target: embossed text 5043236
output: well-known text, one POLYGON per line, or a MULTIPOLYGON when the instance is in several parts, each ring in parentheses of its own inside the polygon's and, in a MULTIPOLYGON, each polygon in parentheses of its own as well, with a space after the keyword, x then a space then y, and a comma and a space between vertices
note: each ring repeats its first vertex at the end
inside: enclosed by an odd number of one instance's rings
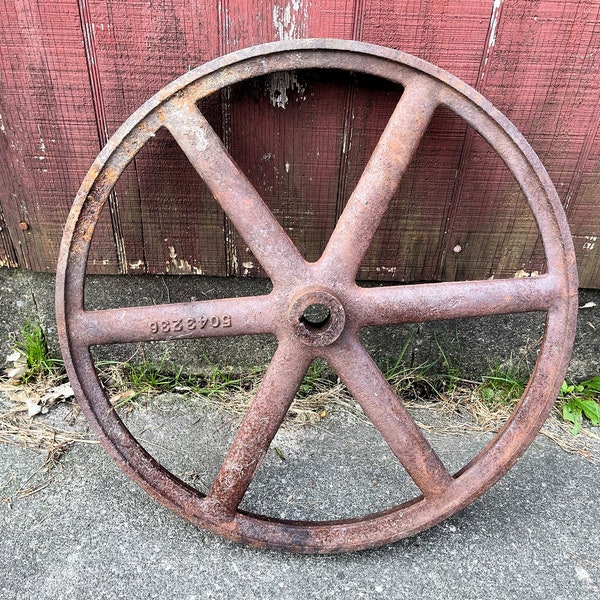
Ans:
POLYGON ((232 320, 230 315, 212 315, 208 316, 201 316, 197 318, 174 319, 170 320, 150 321, 148 326, 152 334, 156 334, 160 332, 165 333, 191 331, 198 329, 213 328, 224 328, 231 327, 232 320))

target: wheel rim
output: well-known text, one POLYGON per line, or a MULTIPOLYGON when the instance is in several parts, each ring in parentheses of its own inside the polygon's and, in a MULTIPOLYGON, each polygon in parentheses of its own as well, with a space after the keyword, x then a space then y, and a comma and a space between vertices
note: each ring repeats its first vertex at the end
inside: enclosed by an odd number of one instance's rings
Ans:
POLYGON ((430 527, 464 507, 494 484, 512 465, 532 441, 551 408, 565 374, 573 341, 577 303, 577 277, 572 243, 560 201, 540 161, 513 125, 477 92, 448 73, 424 61, 397 51, 361 43, 330 40, 296 40, 259 46, 225 56, 188 73, 160 91, 129 118, 103 149, 82 184, 65 228, 57 273, 56 311, 61 350, 78 401, 105 448, 129 476, 157 500, 185 518, 223 536, 257 546, 320 553, 354 550, 388 543, 430 527), (277 70, 330 68, 366 72, 403 85, 403 94, 318 263, 306 263, 244 175, 240 172, 196 106, 196 101, 230 84, 277 70), (522 187, 540 230, 547 261, 547 274, 531 279, 424 284, 360 289, 355 283, 355 274, 392 196, 436 108, 444 105, 460 116, 494 147, 522 187), (117 179, 144 144, 162 127, 167 128, 207 184, 274 284, 268 296, 94 311, 84 311, 83 294, 86 263, 96 220, 117 179), (91 359, 90 346, 111 343, 239 335, 274 333, 280 342, 263 381, 208 495, 201 494, 166 470, 146 452, 125 427, 102 390, 91 359), (457 473, 451 476, 358 340, 358 332, 365 326, 534 311, 547 312, 544 338, 531 379, 515 411, 491 442, 457 473), (342 379, 423 494, 390 510, 354 519, 327 522, 287 521, 244 512, 237 509, 309 366, 316 357, 325 358, 342 379), (329 315, 317 324, 305 321, 305 309, 315 305, 325 306, 329 315))

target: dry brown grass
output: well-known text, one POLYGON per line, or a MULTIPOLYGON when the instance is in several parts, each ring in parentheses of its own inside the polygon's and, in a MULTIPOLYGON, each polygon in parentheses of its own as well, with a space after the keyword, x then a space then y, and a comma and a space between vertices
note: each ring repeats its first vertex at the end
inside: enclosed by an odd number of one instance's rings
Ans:
MULTIPOLYGON (((56 399, 43 409, 46 414, 29 415, 27 407, 38 402, 56 382, 48 380, 34 385, 16 386, 0 381, 0 443, 15 444, 22 447, 40 449, 46 452, 48 465, 58 462, 63 454, 75 443, 96 443, 72 399, 56 399)), ((422 395, 424 378, 417 372, 406 372, 391 382, 423 430, 440 435, 463 435, 469 433, 496 432, 509 417, 516 402, 495 404, 485 401, 478 386, 473 382, 454 383, 449 390, 437 392, 431 382, 427 383, 429 392, 422 395)), ((285 428, 317 425, 333 415, 341 413, 368 423, 361 409, 341 383, 326 377, 314 377, 307 388, 295 400, 284 423, 285 428)), ((198 403, 226 413, 234 420, 241 421, 256 391, 260 378, 256 375, 245 376, 240 386, 227 387, 209 394, 200 394, 184 385, 174 391, 186 394, 186 402, 198 403)), ((556 408, 543 426, 541 433, 565 451, 578 454, 592 460, 597 460, 600 438, 593 429, 584 427, 578 436, 570 434, 570 425, 564 422, 556 408)), ((140 403, 152 403, 152 393, 141 395, 134 391, 122 371, 113 365, 104 380, 108 385, 108 394, 120 411, 133 412, 140 403)))
POLYGON ((8 443, 17 445, 21 447, 47 450, 49 458, 56 455, 56 449, 77 442, 93 442, 92 437, 82 425, 82 419, 79 415, 79 409, 72 399, 61 403, 66 410, 60 420, 61 424, 52 422, 47 416, 50 410, 57 407, 59 403, 53 403, 46 414, 33 416, 29 415, 29 405, 38 403, 44 394, 45 384, 14 386, 4 382, 0 382, 0 443, 8 443))

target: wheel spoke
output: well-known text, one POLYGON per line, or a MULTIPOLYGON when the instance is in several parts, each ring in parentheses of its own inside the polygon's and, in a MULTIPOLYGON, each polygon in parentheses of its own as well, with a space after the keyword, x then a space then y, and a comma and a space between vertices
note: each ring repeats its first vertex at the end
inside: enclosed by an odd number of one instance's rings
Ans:
POLYGON ((221 140, 194 104, 188 100, 176 98, 160 109, 166 126, 201 177, 265 271, 274 282, 287 277, 290 272, 301 272, 306 263, 292 242, 253 186, 233 160, 221 140))
POLYGON ((273 307, 271 296, 262 296, 220 299, 158 305, 83 311, 71 315, 70 327, 72 339, 76 345, 85 346, 120 343, 210 337, 225 337, 249 334, 269 333, 274 331, 273 307))
POLYGON ((400 399, 390 386, 377 366, 360 343, 357 338, 348 336, 344 343, 338 344, 327 353, 327 360, 362 408, 366 415, 380 432, 387 443, 425 497, 436 496, 444 492, 454 481, 444 465, 422 433, 400 399))
POLYGON ((403 175, 416 151, 438 104, 438 86, 431 80, 419 77, 415 82, 407 85, 370 159, 337 224, 321 259, 328 269, 332 267, 353 280, 403 175))
POLYGON ((232 445, 216 477, 212 487, 205 501, 206 509, 220 513, 233 514, 238 506, 261 463, 292 402, 312 359, 310 353, 298 343, 287 343, 283 342, 278 348, 250 407, 236 435, 232 445))
POLYGON ((437 283, 368 288, 358 288, 356 293, 357 303, 355 310, 359 326, 394 324, 433 321, 449 319, 539 311, 547 311, 560 295, 559 283, 555 277, 547 275, 534 278, 437 283))

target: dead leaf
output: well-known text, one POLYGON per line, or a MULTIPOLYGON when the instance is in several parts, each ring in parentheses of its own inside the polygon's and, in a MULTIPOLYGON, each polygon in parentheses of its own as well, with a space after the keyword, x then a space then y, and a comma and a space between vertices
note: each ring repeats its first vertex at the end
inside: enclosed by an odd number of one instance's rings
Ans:
POLYGON ((6 370, 6 374, 11 383, 18 383, 21 378, 27 371, 27 367, 23 365, 19 365, 21 366, 16 366, 10 369, 6 370))
POLYGON ((130 399, 134 398, 138 393, 134 390, 126 390, 128 391, 121 392, 111 397, 110 400, 111 404, 115 405, 116 404, 123 403, 130 399))
POLYGON ((74 392, 72 388, 70 383, 66 383, 54 387, 49 390, 43 395, 41 399, 41 403, 50 405, 55 403, 56 400, 61 399, 66 399, 70 398, 74 396, 74 392))
POLYGON ((42 407, 35 401, 30 398, 26 397, 24 401, 27 407, 28 416, 32 417, 42 412, 42 407))
POLYGON ((22 359, 22 354, 18 351, 14 351, 14 352, 6 357, 6 361, 7 363, 11 362, 13 363, 20 362, 20 359, 22 359))

